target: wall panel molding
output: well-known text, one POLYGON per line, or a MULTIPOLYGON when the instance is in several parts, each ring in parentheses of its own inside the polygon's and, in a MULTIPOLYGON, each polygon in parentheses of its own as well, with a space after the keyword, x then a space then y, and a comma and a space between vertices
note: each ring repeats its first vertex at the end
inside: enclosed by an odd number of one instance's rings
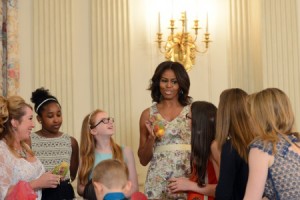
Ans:
POLYGON ((72 25, 72 0, 33 0, 33 53, 34 89, 42 86, 50 90, 53 95, 57 97, 62 106, 64 118, 64 122, 62 126, 63 130, 71 134, 74 134, 73 119, 73 87, 72 80, 73 82, 72 55, 72 31, 71 33, 72 25))
POLYGON ((230 0, 230 20, 229 24, 230 30, 229 37, 229 73, 230 87, 239 87, 244 89, 249 92, 252 92, 262 87, 261 74, 262 65, 261 56, 261 30, 260 23, 256 20, 260 20, 260 8, 258 0, 230 0))
POLYGON ((92 12, 91 17, 92 26, 91 24, 92 33, 91 37, 92 49, 92 100, 93 108, 99 108, 106 111, 116 119, 116 132, 115 137, 117 142, 121 142, 132 147, 132 133, 131 120, 132 116, 131 101, 130 68, 129 55, 130 50, 129 45, 129 24, 128 17, 129 13, 127 0, 122 1, 116 0, 104 1, 92 0, 91 5, 92 12))
POLYGON ((287 93, 291 100, 295 114, 298 128, 300 127, 300 104, 299 106, 300 98, 300 54, 298 26, 299 24, 297 14, 297 0, 264 0, 262 3, 262 11, 264 14, 262 19, 263 35, 262 45, 263 49, 263 74, 264 88, 269 87, 278 87, 287 93))
POLYGON ((297 0, 230 0, 230 13, 229 68, 230 83, 231 87, 239 87, 251 93, 270 87, 276 87, 282 89, 290 97, 296 117, 298 128, 300 125, 300 68, 300 55, 298 26, 297 7, 297 0))

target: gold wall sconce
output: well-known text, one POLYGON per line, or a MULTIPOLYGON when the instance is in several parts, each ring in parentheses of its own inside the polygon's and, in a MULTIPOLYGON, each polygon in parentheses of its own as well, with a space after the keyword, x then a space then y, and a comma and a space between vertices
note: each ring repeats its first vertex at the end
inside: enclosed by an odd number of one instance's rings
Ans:
POLYGON ((192 27, 194 34, 188 33, 188 23, 187 16, 186 12, 182 12, 179 21, 181 21, 181 30, 175 33, 175 29, 178 29, 175 25, 175 20, 170 18, 170 24, 168 29, 170 29, 170 33, 165 42, 163 39, 163 34, 161 31, 160 17, 160 13, 158 13, 158 28, 157 39, 156 41, 158 45, 160 52, 164 54, 165 58, 168 60, 179 62, 184 65, 185 69, 189 72, 195 64, 196 53, 206 53, 209 47, 209 43, 213 41, 210 40, 210 34, 208 31, 208 15, 206 15, 206 26, 204 34, 204 39, 201 41, 205 44, 203 46, 197 45, 197 40, 199 35, 199 31, 202 29, 199 24, 199 20, 193 20, 193 27, 192 27))

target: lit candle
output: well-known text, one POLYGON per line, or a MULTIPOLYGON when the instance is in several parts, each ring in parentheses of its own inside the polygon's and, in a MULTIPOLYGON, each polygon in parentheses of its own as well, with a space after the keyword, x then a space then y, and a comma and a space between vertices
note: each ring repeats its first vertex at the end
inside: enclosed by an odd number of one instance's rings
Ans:
POLYGON ((158 33, 162 32, 161 31, 160 17, 160 12, 158 12, 158 33))
POLYGON ((206 15, 207 20, 206 18, 206 31, 208 34, 208 12, 206 15))
POLYGON ((173 19, 174 5, 174 0, 172 0, 171 5, 171 19, 173 19))
POLYGON ((185 12, 185 32, 189 32, 186 30, 188 30, 187 23, 188 23, 186 11, 185 12))

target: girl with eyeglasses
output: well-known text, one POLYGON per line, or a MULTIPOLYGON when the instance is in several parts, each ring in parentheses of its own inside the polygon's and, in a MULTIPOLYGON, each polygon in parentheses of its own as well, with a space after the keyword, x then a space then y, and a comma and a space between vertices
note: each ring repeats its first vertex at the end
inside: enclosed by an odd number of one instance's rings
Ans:
POLYGON ((132 193, 138 191, 138 183, 134 157, 132 150, 128 147, 121 146, 114 142, 112 137, 115 132, 114 119, 108 116, 108 114, 104 111, 97 109, 86 116, 83 121, 82 126, 81 132, 80 153, 80 164, 78 176, 77 190, 78 194, 86 199, 92 200, 96 198, 92 182, 92 173, 94 168, 97 164, 103 160, 112 159, 117 159, 121 161, 126 163, 129 171, 129 180, 132 185, 131 189, 126 196, 130 197, 132 193))

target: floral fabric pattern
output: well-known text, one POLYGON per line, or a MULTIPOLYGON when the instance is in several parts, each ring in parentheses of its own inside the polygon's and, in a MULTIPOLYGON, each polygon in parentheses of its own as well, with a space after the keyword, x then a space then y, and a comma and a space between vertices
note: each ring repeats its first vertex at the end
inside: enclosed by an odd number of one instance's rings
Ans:
POLYGON ((19 88, 20 71, 19 68, 19 54, 18 31, 18 11, 17 6, 18 0, 2 0, 0 4, 0 35, 1 39, 0 52, 0 61, 1 69, 0 67, 1 78, 0 91, 2 96, 9 96, 18 94, 19 88))
POLYGON ((186 193, 181 193, 175 196, 170 196, 167 192, 167 187, 168 182, 167 180, 171 177, 187 177, 190 172, 190 154, 191 150, 172 149, 164 151, 158 151, 157 149, 162 146, 173 145, 175 144, 182 145, 190 144, 191 137, 191 133, 190 128, 185 116, 190 110, 190 106, 185 106, 179 115, 173 120, 169 122, 162 117, 159 113, 157 108, 155 103, 150 109, 150 117, 154 116, 156 119, 161 120, 165 128, 165 132, 163 136, 155 142, 154 148, 154 152, 153 157, 150 163, 145 184, 145 193, 149 199, 173 199, 181 197, 186 200, 186 193))

